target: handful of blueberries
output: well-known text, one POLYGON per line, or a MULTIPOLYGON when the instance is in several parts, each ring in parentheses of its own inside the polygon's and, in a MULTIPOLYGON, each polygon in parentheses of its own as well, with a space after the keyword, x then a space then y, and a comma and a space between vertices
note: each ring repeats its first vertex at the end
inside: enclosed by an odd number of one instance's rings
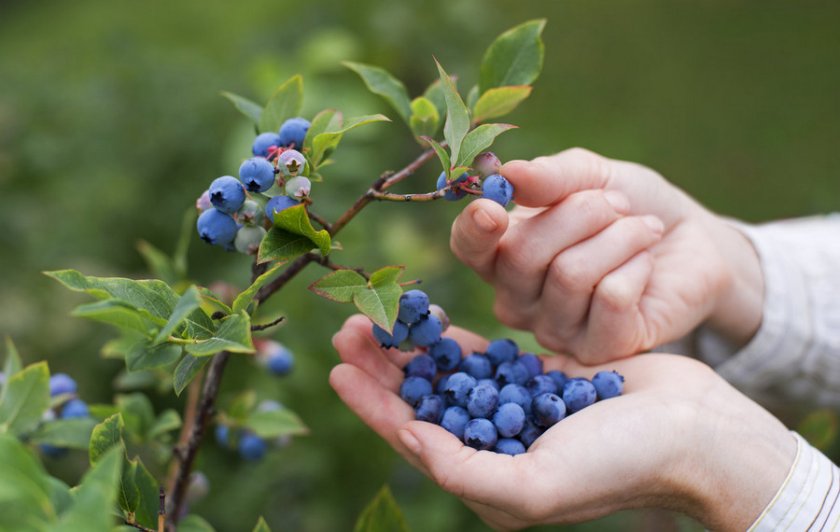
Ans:
POLYGON ((441 308, 430 304, 428 296, 420 290, 411 290, 401 295, 398 319, 391 333, 374 324, 372 333, 384 348, 398 347, 407 350, 417 347, 425 349, 405 366, 405 378, 400 388, 400 397, 415 408, 416 419, 438 424, 473 448, 512 455, 524 453, 543 432, 562 419, 598 401, 622 394, 624 377, 614 371, 597 372, 591 381, 584 378, 572 378, 557 370, 544 372, 542 360, 533 353, 521 353, 513 339, 492 340, 484 352, 473 352, 465 357, 461 347, 455 340, 440 336, 450 322, 441 308))

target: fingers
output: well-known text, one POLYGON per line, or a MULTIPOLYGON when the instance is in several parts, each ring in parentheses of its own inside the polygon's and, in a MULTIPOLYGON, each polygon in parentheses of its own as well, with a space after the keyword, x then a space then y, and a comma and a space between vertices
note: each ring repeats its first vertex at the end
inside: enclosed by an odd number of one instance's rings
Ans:
MULTIPOLYGON (((373 337, 371 331, 372 326, 369 319, 360 315, 355 315, 348 319, 343 327, 333 338, 333 344, 343 362, 359 368, 377 381, 379 385, 390 390, 397 390, 403 379, 403 373, 399 366, 395 364, 393 358, 401 357, 400 352, 392 353, 390 359, 373 337)), ((398 351, 392 349, 387 351, 398 351)))
POLYGON ((504 207, 492 201, 479 199, 469 204, 456 219, 453 225, 451 233, 450 246, 454 254, 466 265, 474 270, 485 280, 489 280, 493 270, 498 242, 507 229, 508 225, 508 217, 504 207))

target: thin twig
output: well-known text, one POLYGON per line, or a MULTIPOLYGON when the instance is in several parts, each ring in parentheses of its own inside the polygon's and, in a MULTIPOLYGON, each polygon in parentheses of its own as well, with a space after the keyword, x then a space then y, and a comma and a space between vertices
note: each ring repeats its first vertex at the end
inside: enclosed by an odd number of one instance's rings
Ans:
MULTIPOLYGON (((179 436, 178 443, 173 450, 173 454, 179 453, 182 449, 186 447, 195 422, 198 410, 198 405, 201 395, 202 385, 202 381, 204 374, 204 369, 201 369, 188 387, 188 393, 183 415, 183 422, 179 436)), ((174 493, 174 484, 179 472, 179 467, 181 463, 180 459, 176 456, 170 467, 167 484, 169 493, 174 493)))
POLYGON ((251 331, 254 332, 262 331, 277 325, 285 320, 285 316, 282 316, 268 323, 262 324, 256 324, 251 326, 251 331))
POLYGON ((329 232, 331 228, 331 224, 324 218, 311 210, 307 206, 307 212, 310 218, 319 224, 323 228, 329 232))
POLYGON ((434 192, 415 194, 398 194, 387 192, 373 191, 372 189, 369 193, 372 198, 379 201, 404 202, 427 202, 437 200, 443 198, 449 187, 434 192))
POLYGON ((147 528, 135 522, 133 522, 125 521, 125 525, 135 528, 144 532, 156 532, 155 530, 147 528))

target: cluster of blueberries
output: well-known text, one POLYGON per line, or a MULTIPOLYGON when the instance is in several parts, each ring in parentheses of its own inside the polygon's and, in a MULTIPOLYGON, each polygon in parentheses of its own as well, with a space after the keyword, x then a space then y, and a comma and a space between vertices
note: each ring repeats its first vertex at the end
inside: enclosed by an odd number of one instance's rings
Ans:
POLYGON ((197 221, 197 230, 201 239, 210 244, 249 254, 256 252, 276 213, 298 204, 310 195, 311 185, 306 158, 299 150, 302 146, 311 122, 297 116, 285 121, 277 133, 270 132, 257 135, 252 146, 253 157, 244 161, 239 168, 239 179, 229 176, 223 176, 214 180, 209 187, 196 201, 196 207, 201 214, 197 221))
MULTIPOLYGON (((91 417, 86 403, 77 397, 77 384, 74 379, 63 373, 58 373, 51 376, 49 382, 49 387, 53 405, 42 416, 42 423, 48 423, 57 419, 70 419, 91 417)), ((67 449, 42 443, 39 447, 43 455, 55 458, 62 456, 66 453, 67 449)))
POLYGON ((514 190, 510 182, 498 173, 501 167, 501 160, 492 152, 483 152, 476 157, 473 163, 473 169, 477 171, 478 175, 471 176, 466 172, 447 182, 445 171, 440 174, 436 184, 437 190, 441 190, 448 186, 450 187, 444 194, 445 199, 451 201, 458 201, 468 195, 468 190, 474 189, 483 178, 481 184, 482 196, 498 203, 505 208, 513 198, 514 190))
POLYGON ((553 370, 544 373, 542 359, 531 353, 520 353, 517 344, 509 339, 493 340, 483 353, 475 352, 463 357, 462 348, 454 339, 440 336, 448 324, 448 319, 439 317, 442 311, 430 304, 428 296, 420 290, 411 290, 401 295, 398 318, 391 333, 373 324, 373 334, 384 348, 398 347, 407 350, 418 347, 426 350, 414 358, 404 367, 405 378, 400 388, 400 396, 415 409, 415 419, 438 424, 473 448, 512 455, 524 453, 542 433, 567 415, 577 412, 598 401, 622 394, 624 378, 615 371, 600 371, 590 380, 583 378, 571 378, 561 371, 553 370))

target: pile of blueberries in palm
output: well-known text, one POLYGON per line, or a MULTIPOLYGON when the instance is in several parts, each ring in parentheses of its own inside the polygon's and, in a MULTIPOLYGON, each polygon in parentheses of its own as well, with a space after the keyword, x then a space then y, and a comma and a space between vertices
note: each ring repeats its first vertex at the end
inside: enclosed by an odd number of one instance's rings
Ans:
POLYGON ((252 147, 253 157, 246 160, 240 166, 238 179, 232 176, 223 176, 214 180, 209 187, 196 201, 196 206, 200 213, 197 223, 199 237, 207 243, 248 254, 255 253, 273 219, 274 214, 297 204, 310 195, 311 186, 306 158, 300 151, 311 122, 298 117, 284 121, 278 132, 262 133, 255 138, 252 147))
MULTIPOLYGON (((66 374, 58 373, 51 376, 49 382, 51 401, 51 406, 42 417, 42 423, 49 423, 58 419, 74 419, 91 417, 86 403, 77 396, 78 387, 74 379, 66 374)), ((67 449, 42 443, 39 447, 44 456, 59 457, 64 455, 67 449)))
POLYGON ((449 323, 441 308, 430 304, 428 296, 420 290, 411 290, 401 295, 398 318, 391 334, 374 324, 373 334, 384 348, 425 349, 404 367, 405 378, 400 388, 400 396, 415 409, 416 419, 438 424, 473 448, 512 455, 524 453, 543 432, 565 417, 602 400, 621 395, 624 378, 615 371, 597 372, 591 381, 584 378, 572 378, 557 370, 544 372, 542 360, 532 353, 520 353, 517 344, 509 339, 493 340, 483 352, 474 352, 465 356, 460 345, 454 339, 440 336, 449 323))
POLYGON ((479 174, 471 176, 466 171, 456 178, 447 181, 446 173, 442 172, 439 176, 436 184, 437 190, 442 190, 449 185, 449 189, 444 193, 444 198, 449 201, 458 201, 467 196, 470 192, 477 189, 480 181, 481 196, 496 202, 505 207, 510 203, 514 194, 514 189, 510 182, 498 173, 501 167, 501 160, 492 152, 484 152, 475 157, 472 168, 479 174))

